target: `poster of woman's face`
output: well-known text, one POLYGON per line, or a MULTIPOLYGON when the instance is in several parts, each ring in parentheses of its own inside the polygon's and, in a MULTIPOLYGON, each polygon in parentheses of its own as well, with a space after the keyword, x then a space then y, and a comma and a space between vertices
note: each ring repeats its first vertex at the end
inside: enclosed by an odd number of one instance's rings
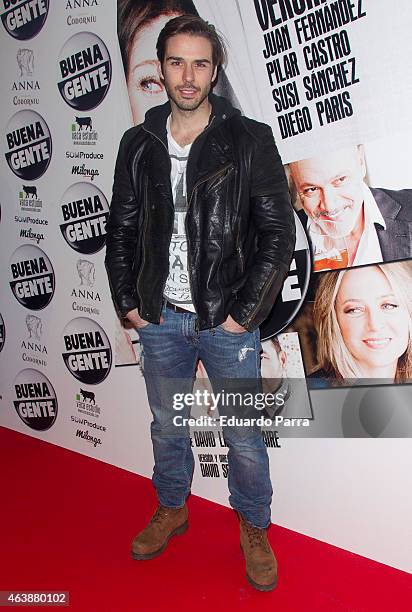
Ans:
POLYGON ((349 386, 360 384, 391 384, 395 382, 408 383, 412 378, 412 260, 373 265, 339 271, 332 271, 313 276, 309 292, 311 299, 291 327, 300 333, 301 340, 304 345, 305 365, 310 377, 323 382, 326 387, 328 382, 349 386), (317 332, 314 336, 308 331, 312 328, 317 332))
POLYGON ((126 69, 126 79, 133 120, 134 124, 142 123, 146 112, 151 108, 167 101, 166 91, 160 76, 159 63, 156 56, 156 43, 159 33, 169 19, 178 14, 166 15, 160 15, 149 24, 137 31, 130 47, 126 69))

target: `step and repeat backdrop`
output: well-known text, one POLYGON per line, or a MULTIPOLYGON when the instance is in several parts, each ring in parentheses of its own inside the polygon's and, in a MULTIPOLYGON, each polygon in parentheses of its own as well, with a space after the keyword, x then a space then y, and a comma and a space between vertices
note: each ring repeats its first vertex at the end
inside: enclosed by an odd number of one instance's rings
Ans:
MULTIPOLYGON (((262 328, 262 373, 265 391, 284 391, 283 423, 265 433, 274 484, 273 520, 283 525, 406 570, 412 563, 402 545, 412 499, 399 503, 399 493, 409 478, 405 467, 411 459, 407 436, 411 436, 412 314, 412 118, 410 114, 412 41, 408 29, 412 10, 407 0, 390 3, 380 0, 155 0, 0 0, 2 69, 0 178, 1 301, 0 306, 1 425, 148 476, 151 472, 150 414, 139 359, 139 334, 117 318, 110 297, 104 264, 105 228, 110 205, 113 171, 120 137, 126 129, 143 121, 146 110, 167 100, 155 52, 156 37, 169 18, 185 13, 199 14, 217 27, 227 42, 229 61, 220 74, 214 93, 225 96, 246 115, 271 125, 289 180, 297 231, 295 253, 283 290, 262 328), (386 516, 392 516, 390 539, 378 542, 370 535, 385 525, 386 516), (377 503, 381 513, 370 518, 377 503)), ((222 432, 202 427, 191 432, 197 467, 192 492, 227 505, 227 450, 222 432)), ((196 385, 208 388, 207 373, 199 362, 196 385)))

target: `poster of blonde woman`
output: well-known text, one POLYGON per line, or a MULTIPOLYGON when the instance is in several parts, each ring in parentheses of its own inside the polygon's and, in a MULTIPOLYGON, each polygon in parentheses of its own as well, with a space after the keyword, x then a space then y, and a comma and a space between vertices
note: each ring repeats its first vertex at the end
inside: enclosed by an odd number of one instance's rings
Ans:
POLYGON ((310 299, 291 327, 299 333, 303 347, 306 370, 310 375, 312 387, 322 388, 331 385, 354 386, 362 384, 380 384, 409 383, 412 378, 412 260, 365 266, 354 269, 326 272, 313 276, 309 291, 310 299))

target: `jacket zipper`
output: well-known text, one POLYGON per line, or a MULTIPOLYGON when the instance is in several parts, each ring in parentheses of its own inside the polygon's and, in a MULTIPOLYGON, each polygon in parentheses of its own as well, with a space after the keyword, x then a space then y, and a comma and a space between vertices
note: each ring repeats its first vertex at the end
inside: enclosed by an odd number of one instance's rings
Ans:
POLYGON ((239 243, 239 233, 238 231, 237 240, 237 249, 240 261, 241 267, 241 275, 242 273, 243 275, 245 266, 244 265, 244 259, 241 247, 239 243))
POLYGON ((220 174, 222 174, 227 168, 231 166, 233 162, 229 162, 224 166, 214 173, 200 180, 194 185, 189 201, 187 210, 189 210, 190 204, 192 200, 195 189, 197 189, 200 185, 209 180, 214 178, 220 174))
MULTIPOLYGON (((193 288, 193 283, 191 273, 190 243, 187 228, 187 216, 194 193, 198 186, 225 171, 233 162, 227 164, 217 172, 197 182, 194 186, 190 195, 190 196, 185 217, 185 223, 186 237, 188 244, 188 249, 187 253, 188 257, 189 285, 190 285, 192 300, 194 295, 193 288)), ((165 149, 168 155, 168 156, 170 162, 169 152, 163 141, 155 134, 143 126, 143 129, 159 141, 165 149)), ((196 316, 195 325, 195 331, 199 332, 199 318, 196 316)), ((163 295, 167 279, 167 275, 163 282, 162 295, 163 295)), ((206 129, 209 129, 213 122, 215 117, 213 116, 211 121, 206 129)), ((169 237, 169 249, 170 247, 170 243, 173 232, 173 227, 169 237)))
MULTIPOLYGON (((191 270, 191 265, 190 246, 189 235, 187 225, 187 214, 189 210, 195 191, 200 185, 209 180, 218 176, 223 173, 226 169, 232 165, 232 161, 216 172, 198 181, 194 186, 191 193, 188 203, 188 205, 185 217, 185 228, 188 245, 187 255, 188 259, 189 279, 189 283, 191 291, 192 299, 194 294, 193 291, 193 286, 191 270)), ((200 319, 196 318, 195 325, 195 331, 198 332, 199 330, 199 320, 200 319)))
POLYGON ((273 279, 279 271, 278 267, 270 276, 268 280, 267 280, 262 293, 258 302, 246 320, 245 325, 248 325, 257 311, 267 293, 273 279))

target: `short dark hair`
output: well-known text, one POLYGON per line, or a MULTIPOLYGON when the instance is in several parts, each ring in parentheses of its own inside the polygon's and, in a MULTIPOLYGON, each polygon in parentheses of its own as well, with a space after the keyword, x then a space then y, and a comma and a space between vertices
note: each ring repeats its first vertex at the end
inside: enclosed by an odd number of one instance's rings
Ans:
POLYGON ((211 43, 212 49, 212 57, 213 65, 219 68, 226 63, 227 57, 227 52, 225 43, 221 34, 218 33, 213 25, 202 19, 201 17, 189 14, 185 14, 174 18, 168 21, 160 33, 156 45, 157 55, 161 65, 163 65, 167 40, 172 37, 179 34, 186 34, 204 37, 211 43))

